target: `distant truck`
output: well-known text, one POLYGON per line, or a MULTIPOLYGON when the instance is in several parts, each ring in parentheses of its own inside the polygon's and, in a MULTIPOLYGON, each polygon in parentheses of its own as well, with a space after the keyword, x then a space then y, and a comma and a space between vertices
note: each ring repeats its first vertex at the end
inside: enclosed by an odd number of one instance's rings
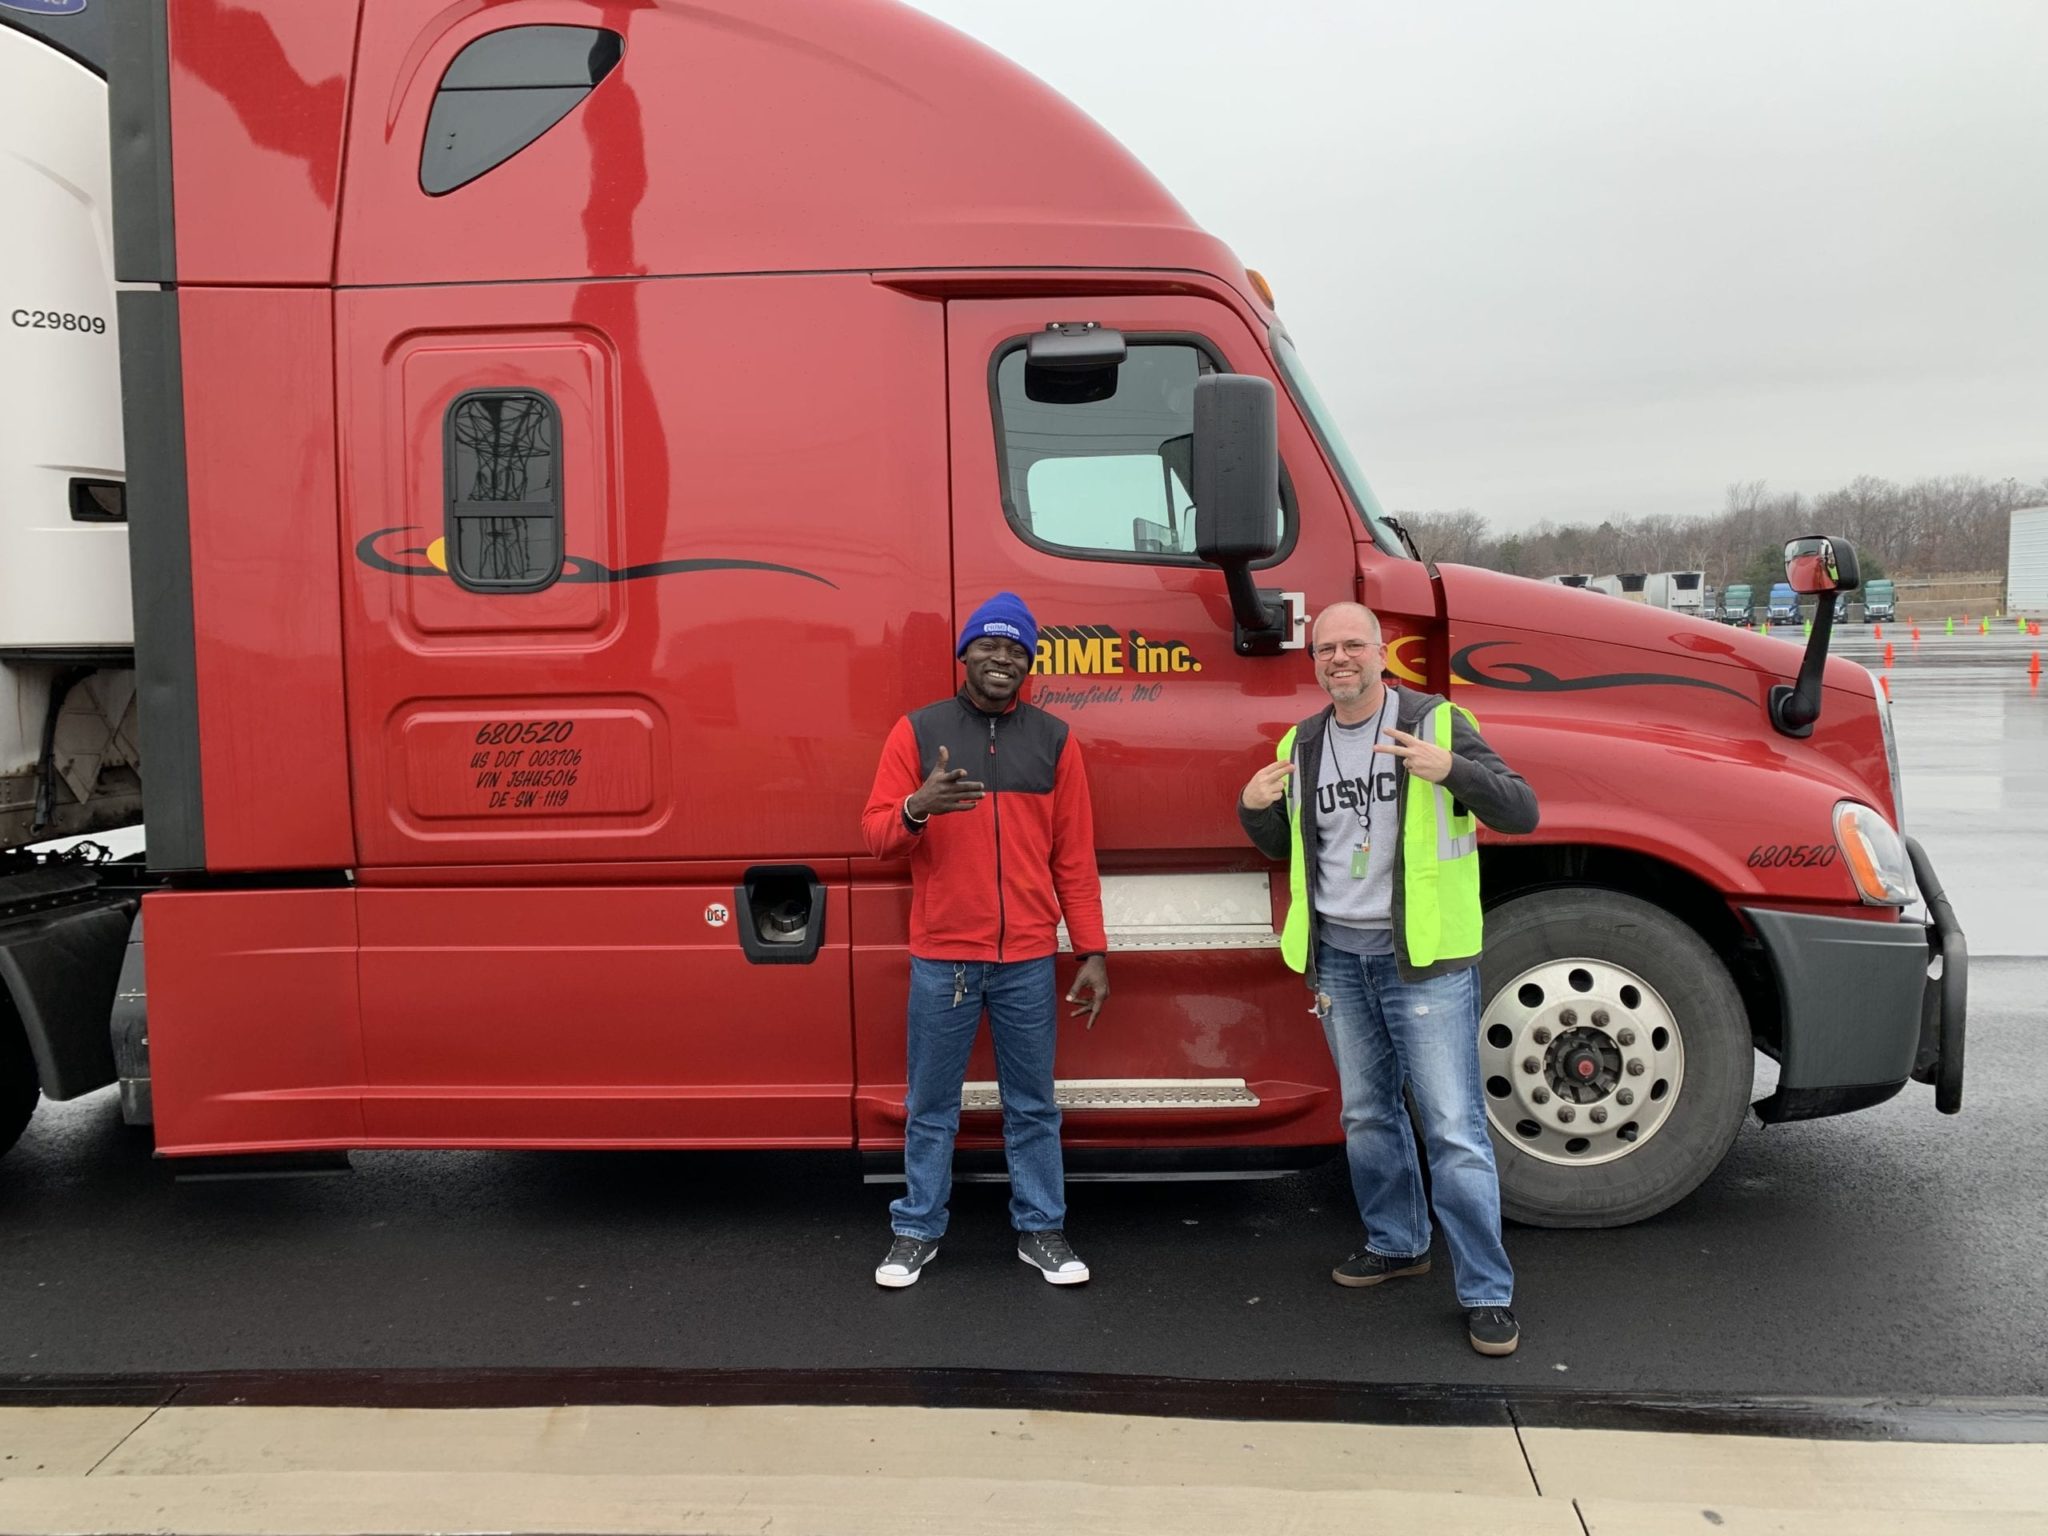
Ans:
POLYGON ((1592 581, 1590 575, 1574 573, 1572 574, 1557 574, 1541 579, 1548 584, 1556 584, 1579 589, 1587 589, 1592 581))
POLYGON ((1753 587, 1746 583, 1733 583, 1728 586, 1723 594, 1721 612, 1722 621, 1731 625, 1749 627, 1753 620, 1753 587))
POLYGON ((1651 606, 1699 616, 1703 616, 1704 573, 1700 571, 1654 572, 1647 577, 1644 588, 1644 600, 1651 606))
POLYGON ((1892 622, 1896 615, 1895 585, 1889 578, 1875 578, 1866 583, 1863 589, 1862 615, 1865 623, 1879 623, 1892 622))
POLYGON ((1789 583, 1773 583, 1767 603, 1766 620, 1767 624, 1797 624, 1803 621, 1803 613, 1798 594, 1789 583))

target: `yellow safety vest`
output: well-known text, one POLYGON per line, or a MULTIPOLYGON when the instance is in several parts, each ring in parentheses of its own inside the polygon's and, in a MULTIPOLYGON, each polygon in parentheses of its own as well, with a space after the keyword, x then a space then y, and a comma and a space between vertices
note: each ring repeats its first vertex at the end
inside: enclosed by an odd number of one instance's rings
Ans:
MULTIPOLYGON (((1479 955, 1483 945, 1476 818, 1459 808, 1445 786, 1411 778, 1402 827, 1403 939, 1409 964, 1418 968, 1479 955)), ((1291 835, 1289 907, 1281 938, 1282 958, 1297 973, 1306 970, 1310 914, 1309 883, 1302 827, 1304 788, 1312 789, 1320 765, 1298 764, 1287 790, 1291 835)), ((1476 719, 1469 711, 1445 701, 1434 708, 1421 733, 1448 751, 1452 741, 1454 708, 1476 728, 1476 719)), ((1276 761, 1291 760, 1299 727, 1289 729, 1277 744, 1276 761)))

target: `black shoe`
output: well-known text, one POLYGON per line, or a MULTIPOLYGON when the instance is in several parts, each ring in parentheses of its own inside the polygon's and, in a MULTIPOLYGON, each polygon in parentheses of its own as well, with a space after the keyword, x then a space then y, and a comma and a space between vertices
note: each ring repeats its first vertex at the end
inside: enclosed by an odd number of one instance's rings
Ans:
POLYGON ((1392 1278, 1428 1273, 1431 1266, 1427 1253, 1411 1257, 1392 1257, 1376 1253, 1368 1247, 1360 1249, 1331 1271, 1334 1282, 1347 1287, 1370 1287, 1392 1278))
POLYGON ((938 1248, 937 1240, 928 1241, 897 1233, 893 1238, 888 1254, 875 1271, 874 1279, 878 1285, 890 1288, 901 1288, 916 1284, 923 1268, 935 1258, 938 1248))
POLYGON ((1058 1285, 1085 1284, 1090 1278, 1090 1271, 1075 1253, 1061 1229, 1018 1233, 1018 1258, 1042 1271, 1045 1281, 1058 1285))
POLYGON ((1506 1307, 1477 1307, 1468 1311, 1468 1338, 1473 1348, 1482 1355, 1505 1356, 1513 1354, 1519 1346, 1519 1327, 1513 1311, 1506 1307))

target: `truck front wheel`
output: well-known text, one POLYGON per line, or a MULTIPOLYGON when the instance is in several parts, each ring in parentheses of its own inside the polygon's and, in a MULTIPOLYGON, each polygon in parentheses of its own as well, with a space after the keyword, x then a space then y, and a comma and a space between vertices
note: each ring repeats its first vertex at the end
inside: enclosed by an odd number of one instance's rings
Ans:
POLYGON ((1682 1199, 1718 1165, 1742 1125, 1752 1087, 1753 1049, 1746 1011, 1727 969, 1696 933, 1665 911, 1635 897, 1598 889, 1548 889, 1516 897, 1487 913, 1479 1042, 1482 1081, 1499 1167, 1504 1215, 1527 1224, 1552 1227, 1612 1227, 1643 1220, 1682 1199))
POLYGON ((37 1105, 40 1093, 38 1070, 27 1040, 13 1018, 4 992, 0 992, 0 1156, 12 1147, 28 1123, 37 1105))

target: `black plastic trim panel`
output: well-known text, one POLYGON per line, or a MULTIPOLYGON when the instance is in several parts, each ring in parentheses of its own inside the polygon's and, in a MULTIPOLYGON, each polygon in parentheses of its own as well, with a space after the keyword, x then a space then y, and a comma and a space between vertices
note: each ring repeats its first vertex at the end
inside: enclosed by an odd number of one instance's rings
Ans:
POLYGON ((118 0, 108 7, 114 18, 108 72, 108 91, 115 270, 118 281, 163 284, 177 281, 173 205, 167 0, 118 0))
POLYGON ((163 289, 120 292, 118 298, 133 605, 144 810, 149 868, 161 871, 192 871, 205 866, 192 575, 177 292, 163 289))
POLYGON ((1923 993, 1929 960, 1926 927, 1918 923, 1836 917, 1747 907, 1742 911, 1761 941, 1782 1002, 1781 1089, 1786 1090, 1856 1088, 1904 1082, 1911 1072, 1920 1036, 1923 993))

